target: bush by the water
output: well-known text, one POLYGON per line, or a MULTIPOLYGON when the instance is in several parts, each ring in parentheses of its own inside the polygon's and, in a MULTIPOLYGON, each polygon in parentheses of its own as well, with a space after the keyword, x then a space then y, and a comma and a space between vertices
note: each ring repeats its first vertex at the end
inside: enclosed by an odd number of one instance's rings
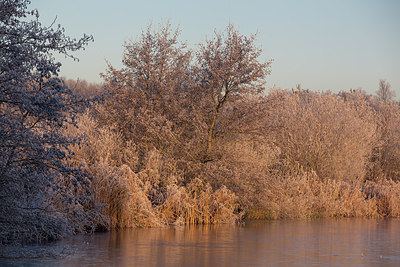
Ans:
MULTIPOLYGON (((0 1, 2 38, 6 38, 7 49, 1 48, 0 85, 0 239, 3 244, 15 242, 35 242, 58 239, 68 234, 108 230, 112 228, 177 226, 190 224, 234 223, 243 219, 313 218, 330 217, 400 217, 400 106, 385 93, 375 97, 360 90, 335 93, 304 90, 264 90, 265 80, 270 71, 271 61, 260 61, 261 49, 255 46, 255 35, 243 36, 231 25, 194 50, 178 41, 179 31, 173 30, 169 24, 159 26, 158 30, 148 27, 138 40, 125 43, 122 70, 110 65, 103 75, 104 84, 98 85, 59 79, 57 75, 59 70, 49 51, 65 53, 79 49, 92 39, 86 36, 78 42, 65 37, 62 29, 35 32, 21 17, 28 14, 26 7, 29 1, 0 1), (12 44, 25 42, 13 33, 20 33, 33 40, 25 46, 12 44), (23 55, 32 51, 38 52, 29 57, 23 55), (38 40, 45 42, 48 47, 37 44, 38 40)), ((388 89, 387 83, 381 82, 382 88, 388 89)), ((41 27, 35 18, 32 24, 41 27)))

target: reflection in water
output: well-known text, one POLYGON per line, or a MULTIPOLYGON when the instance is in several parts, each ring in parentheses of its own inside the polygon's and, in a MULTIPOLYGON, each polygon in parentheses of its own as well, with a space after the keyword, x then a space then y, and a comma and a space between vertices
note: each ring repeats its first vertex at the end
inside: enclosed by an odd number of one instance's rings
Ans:
POLYGON ((44 259, 19 261, 19 263, 28 263, 41 265, 64 266, 81 266, 85 265, 100 266, 235 266, 302 265, 307 266, 315 264, 332 265, 387 265, 400 266, 400 220, 367 220, 340 220, 288 221, 253 222, 241 226, 225 225, 154 229, 135 229, 90 236, 77 237, 53 244, 52 246, 72 248, 75 252, 71 255, 62 259, 44 259))

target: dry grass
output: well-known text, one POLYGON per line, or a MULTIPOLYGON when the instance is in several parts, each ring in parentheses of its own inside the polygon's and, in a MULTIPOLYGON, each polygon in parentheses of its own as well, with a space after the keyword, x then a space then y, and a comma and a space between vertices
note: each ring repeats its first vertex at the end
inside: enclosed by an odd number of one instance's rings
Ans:
POLYGON ((227 223, 235 223, 239 217, 234 213, 237 207, 236 196, 225 187, 222 187, 214 191, 209 184, 205 183, 199 179, 195 179, 186 187, 178 187, 175 185, 170 186, 167 191, 167 199, 159 209, 160 213, 166 218, 169 223, 180 224, 204 224, 227 223))
MULTIPOLYGON (((166 161, 160 153, 154 149, 148 152, 145 158, 144 168, 134 173, 133 169, 137 168, 137 158, 134 146, 124 146, 121 136, 110 129, 97 127, 92 118, 87 114, 80 118, 79 131, 85 134, 84 145, 71 147, 75 153, 75 164, 79 164, 94 178, 91 185, 92 199, 96 206, 100 207, 109 219, 109 227, 114 228, 141 227, 157 227, 172 224, 180 225, 187 224, 234 223, 239 217, 234 213, 237 208, 237 197, 224 186, 215 190, 207 183, 198 178, 194 179, 187 185, 182 184, 182 179, 170 162, 166 161)), ((77 131, 69 134, 79 134, 77 131)))
POLYGON ((148 169, 141 173, 136 174, 126 165, 116 169, 106 165, 93 167, 92 174, 94 178, 93 187, 93 192, 95 192, 95 201, 100 205, 104 205, 104 211, 110 219, 110 226, 118 228, 135 227, 148 227, 163 226, 171 224, 198 224, 221 223, 234 223, 238 217, 234 214, 236 207, 236 196, 224 187, 214 191, 209 184, 205 183, 197 178, 185 187, 172 182, 161 189, 159 184, 157 183, 160 177, 154 169, 148 169))
POLYGON ((389 217, 396 218, 400 217, 399 209, 400 197, 399 190, 400 183, 391 181, 383 183, 377 183, 368 181, 364 183, 332 180, 322 180, 314 173, 302 173, 297 176, 285 177, 276 177, 268 181, 268 189, 264 191, 268 194, 259 205, 250 208, 246 218, 253 219, 271 219, 294 218, 311 219, 333 217, 359 217, 376 218, 389 217))

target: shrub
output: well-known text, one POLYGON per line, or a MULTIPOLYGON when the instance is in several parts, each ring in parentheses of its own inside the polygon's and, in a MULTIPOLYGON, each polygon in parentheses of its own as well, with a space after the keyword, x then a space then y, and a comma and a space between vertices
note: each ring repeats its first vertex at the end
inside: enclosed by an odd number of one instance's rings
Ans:
POLYGON ((265 117, 267 133, 282 153, 281 157, 284 168, 301 168, 307 171, 315 171, 321 179, 351 180, 355 181, 364 179, 366 172, 370 155, 376 139, 376 127, 372 113, 364 109, 362 113, 349 103, 332 94, 304 91, 273 91, 267 97, 266 102, 272 104, 265 117))

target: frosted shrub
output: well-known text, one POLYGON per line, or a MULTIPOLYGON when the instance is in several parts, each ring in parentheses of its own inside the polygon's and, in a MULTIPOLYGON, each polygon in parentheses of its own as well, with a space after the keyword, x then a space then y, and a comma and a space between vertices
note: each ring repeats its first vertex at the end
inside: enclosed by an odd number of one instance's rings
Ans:
POLYGON ((325 179, 354 180, 360 180, 364 179, 368 163, 376 137, 376 126, 374 122, 372 113, 361 113, 351 105, 333 94, 304 91, 274 91, 266 98, 274 103, 268 111, 265 121, 271 131, 265 135, 272 135, 274 142, 282 152, 281 157, 290 168, 302 168, 309 171, 315 171, 320 178, 325 179))
POLYGON ((67 125, 73 125, 77 99, 58 77, 60 63, 54 62, 53 52, 71 57, 70 52, 82 49, 93 37, 87 36, 77 40, 66 36, 62 27, 44 27, 39 21, 38 10, 28 10, 29 0, 11 0, 0 2, 0 155, 0 243, 7 243, 17 241, 37 241, 57 239, 75 227, 67 225, 65 209, 54 210, 51 201, 54 195, 68 195, 67 188, 54 183, 60 174, 71 184, 85 184, 86 180, 79 172, 65 164, 67 147, 76 141, 63 135, 63 128, 67 125))

